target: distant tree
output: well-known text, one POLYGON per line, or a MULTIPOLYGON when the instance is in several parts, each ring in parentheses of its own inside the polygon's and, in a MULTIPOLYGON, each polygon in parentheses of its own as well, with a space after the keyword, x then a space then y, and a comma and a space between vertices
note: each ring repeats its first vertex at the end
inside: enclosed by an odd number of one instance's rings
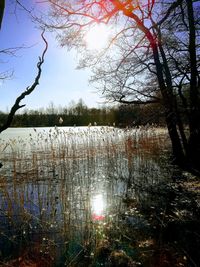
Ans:
POLYGON ((56 114, 56 108, 53 102, 51 101, 46 109, 46 113, 51 115, 56 114))
POLYGON ((83 1, 75 1, 49 0, 53 9, 53 14, 50 27, 64 30, 59 36, 62 45, 75 46, 83 52, 84 57, 81 66, 91 66, 95 72, 94 81, 98 80, 101 84, 101 89, 106 96, 122 103, 142 103, 147 104, 159 101, 164 106, 165 119, 172 145, 174 158, 179 165, 200 170, 200 97, 199 74, 199 36, 199 21, 197 1, 187 0, 149 1, 116 0, 104 1, 100 0, 96 1, 87 0, 83 1), (87 53, 83 40, 86 33, 92 24, 99 24, 101 23, 112 25, 112 37, 107 48, 96 55, 87 53), (187 84, 189 89, 189 99, 187 107, 182 103, 183 112, 188 114, 189 138, 185 131, 179 107, 179 101, 183 102, 182 82, 187 84))
POLYGON ((117 110, 116 111, 116 120, 117 124, 121 127, 132 126, 134 126, 142 124, 142 120, 144 120, 144 118, 141 118, 140 111, 140 106, 136 105, 134 105, 120 104, 117 110))
POLYGON ((76 114, 79 116, 84 115, 84 114, 87 109, 87 107, 82 99, 81 97, 76 105, 75 110, 76 110, 76 114))

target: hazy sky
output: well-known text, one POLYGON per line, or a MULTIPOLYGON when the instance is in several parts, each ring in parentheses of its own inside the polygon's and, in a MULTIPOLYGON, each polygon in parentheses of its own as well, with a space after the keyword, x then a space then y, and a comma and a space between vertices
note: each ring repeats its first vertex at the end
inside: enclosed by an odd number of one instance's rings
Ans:
MULTIPOLYGON (((33 83, 37 70, 36 65, 38 60, 38 56, 42 53, 44 45, 40 36, 40 32, 31 21, 26 12, 18 7, 15 11, 14 0, 8 0, 6 6, 5 13, 0 34, 0 50, 13 47, 18 47, 24 45, 28 47, 17 52, 16 56, 7 56, 0 53, 0 73, 7 71, 13 71, 13 74, 11 78, 3 82, 0 79, 0 110, 4 111, 11 108, 16 98, 25 88, 33 83)), ((49 43, 49 47, 43 67, 42 76, 39 85, 34 92, 23 101, 28 109, 34 109, 42 107, 47 107, 51 100, 56 105, 67 105, 71 100, 78 101, 81 97, 89 107, 98 106, 98 103, 102 102, 95 90, 88 82, 89 76, 89 70, 75 70, 78 62, 76 52, 61 48, 52 35, 47 34, 47 38, 49 43)), ((29 6, 33 0, 20 1, 27 6, 29 6)), ((41 3, 37 8, 44 8, 41 3)))

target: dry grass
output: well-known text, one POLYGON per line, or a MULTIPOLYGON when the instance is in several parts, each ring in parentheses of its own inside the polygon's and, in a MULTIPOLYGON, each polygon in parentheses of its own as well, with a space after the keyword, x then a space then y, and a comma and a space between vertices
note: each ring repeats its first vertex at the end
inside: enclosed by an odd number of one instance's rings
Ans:
MULTIPOLYGON (((18 251, 17 255, 23 255, 19 266, 40 266, 39 263, 35 263, 31 257, 35 253, 44 266, 50 266, 68 250, 65 262, 67 266, 72 266, 83 251, 94 251, 105 238, 104 226, 120 224, 120 214, 124 213, 124 198, 134 197, 138 201, 147 198, 141 188, 152 187, 169 177, 164 173, 161 164, 160 152, 168 148, 166 131, 150 128, 145 128, 121 130, 109 127, 96 127, 79 130, 75 129, 66 131, 56 128, 46 132, 35 131, 27 140, 13 140, 0 144, 2 166, 0 177, 0 215, 4 222, 1 226, 0 240, 8 244, 8 248, 2 252, 2 260, 11 256, 11 247, 17 247, 18 251), (91 198, 97 194, 102 194, 106 203, 103 222, 96 222, 92 219, 91 208, 91 198), (48 263, 43 262, 46 256, 50 257, 48 263)), ((8 266, 16 266, 13 264, 8 263, 8 266)), ((144 241, 140 240, 140 245, 144 241)))

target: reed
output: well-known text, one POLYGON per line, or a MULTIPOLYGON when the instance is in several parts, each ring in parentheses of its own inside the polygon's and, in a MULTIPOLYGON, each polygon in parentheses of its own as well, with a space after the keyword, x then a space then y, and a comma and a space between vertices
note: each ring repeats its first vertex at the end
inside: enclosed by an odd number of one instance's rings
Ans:
MULTIPOLYGON (((143 207, 148 204, 149 198, 147 191, 169 179, 171 170, 163 171, 163 152, 169 149, 168 137, 165 129, 149 128, 120 129, 109 127, 72 128, 68 131, 57 127, 48 131, 38 131, 37 129, 25 140, 18 139, 0 143, 1 155, 0 159, 4 166, 1 170, 0 179, 0 203, 1 217, 6 222, 1 224, 0 239, 7 245, 7 249, 2 249, 3 244, 0 240, 1 253, 0 260, 5 264, 10 257, 21 257, 28 262, 34 264, 33 255, 37 255, 38 262, 42 262, 43 266, 81 266, 79 262, 86 262, 84 266, 98 259, 99 247, 109 242, 113 250, 121 243, 121 247, 136 243, 142 247, 146 244, 152 244, 136 225, 143 223, 144 228, 148 228, 144 217, 139 213, 138 208, 142 202, 143 207), (95 195, 102 195, 104 203, 102 214, 93 214, 92 200, 95 195), (130 228, 125 226, 125 222, 135 215, 136 222, 128 222, 135 225, 130 236, 130 228), (11 255, 11 248, 17 247, 15 255, 11 255)), ((12 260, 9 265, 14 266, 12 260)), ((134 256, 131 251, 129 256, 134 256)))

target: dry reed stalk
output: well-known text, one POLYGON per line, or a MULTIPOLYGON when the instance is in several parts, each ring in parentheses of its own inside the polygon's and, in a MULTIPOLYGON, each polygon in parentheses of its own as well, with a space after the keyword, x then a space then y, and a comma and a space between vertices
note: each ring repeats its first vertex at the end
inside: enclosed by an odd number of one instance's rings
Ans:
MULTIPOLYGON (((78 232, 82 240, 79 244, 92 243, 96 248, 101 240, 100 236, 96 237, 96 244, 93 243, 94 234, 91 223, 91 210, 90 197, 99 191, 105 192, 105 196, 108 206, 105 221, 110 224, 115 222, 120 224, 118 213, 122 212, 124 208, 121 197, 128 193, 131 185, 137 186, 141 180, 147 187, 149 183, 154 183, 153 178, 146 177, 148 173, 152 172, 152 163, 145 156, 152 153, 155 154, 160 146, 163 139, 153 129, 147 130, 143 129, 121 130, 106 128, 102 128, 93 132, 92 129, 79 133, 65 132, 58 129, 54 132, 43 134, 37 133, 36 140, 32 139, 29 148, 29 156, 30 160, 27 160, 27 152, 13 153, 11 155, 13 159, 11 166, 13 173, 13 177, 12 181, 9 180, 11 191, 8 187, 5 197, 8 202, 8 213, 12 218, 13 208, 11 204, 13 201, 20 204, 22 216, 22 220, 28 223, 30 220, 25 207, 27 203, 30 203, 30 213, 37 209, 39 214, 31 214, 32 220, 36 220, 37 224, 41 231, 46 232, 46 237, 56 243, 59 241, 53 239, 52 231, 58 231, 60 235, 68 240, 76 238, 78 232), (32 189, 25 185, 32 184, 32 189), (25 175, 21 174, 25 171, 25 175), (19 177, 23 177, 20 181, 19 177)), ((6 172, 5 174, 4 184, 6 180, 6 172)))

